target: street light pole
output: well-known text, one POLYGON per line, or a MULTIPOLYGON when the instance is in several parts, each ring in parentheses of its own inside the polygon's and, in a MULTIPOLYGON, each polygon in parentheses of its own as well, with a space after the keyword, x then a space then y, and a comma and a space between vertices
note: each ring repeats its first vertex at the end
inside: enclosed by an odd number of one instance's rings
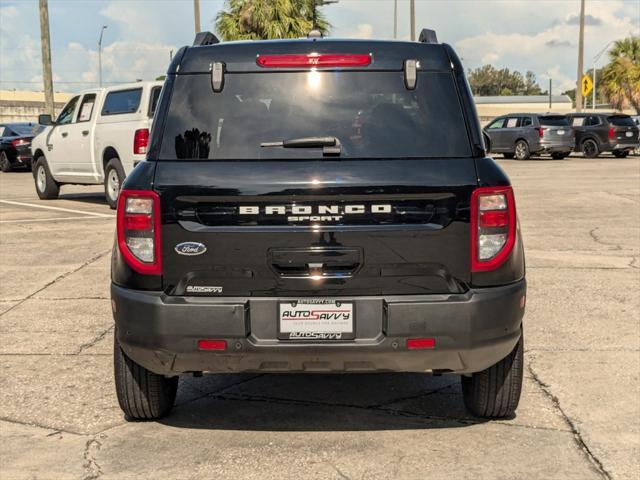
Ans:
POLYGON ((200 13, 200 5, 199 0, 194 0, 194 15, 195 33, 197 34, 201 32, 200 13))
POLYGON ((40 25, 43 74, 45 105, 45 112, 53 117, 54 113, 53 84, 52 79, 51 55, 48 10, 48 4, 47 0, 39 0, 39 15, 40 25))
POLYGON ((593 61, 592 69, 593 75, 593 85, 592 106, 592 110, 596 110, 596 90, 597 86, 596 73, 596 64, 604 53, 606 52, 611 44, 615 42, 615 40, 611 40, 613 41, 608 42, 605 46, 599 53, 594 56, 593 61))
POLYGON ((394 19, 393 38, 397 40, 397 0, 394 0, 394 19))
POLYGON ((581 82, 583 74, 584 40, 585 7, 585 0, 581 0, 579 28, 579 39, 578 60, 578 64, 576 88, 576 111, 581 113, 582 107, 582 93, 581 82))
POLYGON ((410 35, 410 39, 411 41, 415 41, 415 0, 410 0, 410 28, 411 30, 410 35))
POLYGON ((98 44, 98 52, 99 74, 99 87, 102 88, 102 62, 101 58, 102 52, 102 42, 104 30, 107 29, 107 25, 103 25, 101 29, 98 44))

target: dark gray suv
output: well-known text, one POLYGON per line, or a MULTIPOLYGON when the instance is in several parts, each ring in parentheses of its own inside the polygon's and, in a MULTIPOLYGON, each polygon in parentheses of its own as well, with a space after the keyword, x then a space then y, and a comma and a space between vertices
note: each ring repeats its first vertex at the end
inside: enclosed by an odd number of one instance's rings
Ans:
POLYGON ((609 151, 619 158, 624 158, 639 145, 639 128, 629 115, 618 113, 599 113, 587 112, 569 114, 568 118, 576 136, 576 151, 580 151, 588 158, 594 158, 603 152, 609 151))
POLYGON ((567 157, 575 147, 575 138, 566 116, 555 114, 516 113, 498 117, 489 123, 484 129, 489 141, 488 150, 492 153, 502 153, 505 158, 516 158, 520 160, 528 159, 532 154, 551 154, 552 158, 559 159, 567 157))

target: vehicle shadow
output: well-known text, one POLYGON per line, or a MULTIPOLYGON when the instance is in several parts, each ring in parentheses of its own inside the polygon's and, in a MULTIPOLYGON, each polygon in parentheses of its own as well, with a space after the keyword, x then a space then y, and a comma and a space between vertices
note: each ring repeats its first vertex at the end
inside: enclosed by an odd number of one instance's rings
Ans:
POLYGON ((107 205, 107 202, 104 193, 100 192, 89 192, 85 193, 68 193, 60 194, 59 198, 65 200, 69 200, 79 202, 101 205, 107 205))
POLYGON ((182 428, 260 431, 352 431, 453 428, 475 425, 487 421, 471 416, 464 408, 458 376, 434 377, 426 374, 412 373, 387 373, 381 374, 275 374, 209 375, 201 378, 181 377, 178 397, 173 412, 161 421, 164 425, 182 428))

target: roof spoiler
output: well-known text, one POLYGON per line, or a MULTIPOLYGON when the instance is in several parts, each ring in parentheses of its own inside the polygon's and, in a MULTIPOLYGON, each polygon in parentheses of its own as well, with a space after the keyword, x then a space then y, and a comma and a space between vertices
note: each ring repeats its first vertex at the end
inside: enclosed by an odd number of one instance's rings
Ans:
POLYGON ((437 44, 438 43, 437 36, 435 30, 424 28, 426 29, 422 29, 421 33, 420 33, 418 41, 421 43, 433 44, 437 44))
POLYGON ((207 31, 205 32, 200 32, 196 34, 193 44, 193 46, 200 46, 213 45, 221 42, 213 33, 207 31))

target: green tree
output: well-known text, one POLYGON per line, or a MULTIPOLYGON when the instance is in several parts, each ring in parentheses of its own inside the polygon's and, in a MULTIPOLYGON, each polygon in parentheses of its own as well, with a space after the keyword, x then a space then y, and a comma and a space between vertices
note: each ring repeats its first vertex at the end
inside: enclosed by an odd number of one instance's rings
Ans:
POLYGON ((609 53, 609 63, 604 67, 600 84, 600 93, 617 109, 622 109, 630 105, 640 114, 640 37, 635 36, 616 41, 609 53))
MULTIPOLYGON (((294 38, 305 37, 313 27, 313 16, 314 0, 226 0, 226 8, 218 13, 216 20, 216 30, 224 40, 252 40, 294 38)), ((316 26, 324 34, 329 31, 330 25, 321 12, 319 7, 316 7, 316 26)))
POLYGON ((504 96, 517 95, 541 95, 541 89, 537 82, 535 74, 531 71, 527 71, 524 77, 519 71, 511 71, 507 68, 499 69, 491 65, 485 65, 469 71, 468 79, 472 90, 475 95, 486 96, 496 96, 500 95, 504 96))

